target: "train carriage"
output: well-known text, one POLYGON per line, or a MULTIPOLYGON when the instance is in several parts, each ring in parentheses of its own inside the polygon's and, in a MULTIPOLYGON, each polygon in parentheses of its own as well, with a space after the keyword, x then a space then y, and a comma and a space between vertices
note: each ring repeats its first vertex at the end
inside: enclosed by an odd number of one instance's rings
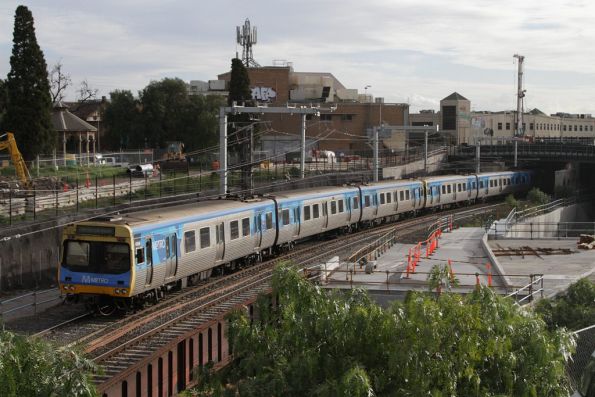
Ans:
POLYGON ((476 176, 472 175, 468 176, 448 175, 442 176, 423 178, 426 185, 426 208, 450 206, 454 204, 474 201, 477 197, 477 190, 473 188, 473 184, 476 180, 476 176))
POLYGON ((375 183, 371 184, 377 189, 378 201, 378 210, 376 216, 378 218, 386 218, 401 214, 412 212, 423 208, 423 185, 421 181, 417 180, 395 180, 375 183))

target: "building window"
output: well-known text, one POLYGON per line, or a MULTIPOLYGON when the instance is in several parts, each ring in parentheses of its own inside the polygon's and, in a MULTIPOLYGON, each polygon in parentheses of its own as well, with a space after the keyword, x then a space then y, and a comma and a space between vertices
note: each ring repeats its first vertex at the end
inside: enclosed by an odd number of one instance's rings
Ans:
POLYGON ((590 131, 593 131, 593 125, 590 126, 590 131))
POLYGON ((443 129, 446 130, 456 130, 456 106, 443 106, 442 109, 442 121, 443 129))
POLYGON ((565 125, 563 125, 563 131, 567 131, 567 126, 565 125))
POLYGON ((332 115, 330 114, 321 114, 320 116, 320 120, 323 121, 331 121, 332 119, 332 115))
POLYGON ((579 127, 579 131, 583 132, 581 131, 583 131, 583 127, 581 124, 579 127))
POLYGON ((344 121, 352 121, 353 117, 353 115, 351 114, 342 114, 341 116, 341 120, 344 121))
POLYGON ((502 130, 502 124, 500 121, 497 125, 497 129, 500 130, 502 130))
POLYGON ((576 133, 577 129, 577 125, 574 125, 574 130, 576 133))
POLYGON ((506 124, 506 129, 507 131, 510 130, 510 124, 508 121, 506 124))
POLYGON ((534 130, 534 123, 530 123, 530 130, 534 130))

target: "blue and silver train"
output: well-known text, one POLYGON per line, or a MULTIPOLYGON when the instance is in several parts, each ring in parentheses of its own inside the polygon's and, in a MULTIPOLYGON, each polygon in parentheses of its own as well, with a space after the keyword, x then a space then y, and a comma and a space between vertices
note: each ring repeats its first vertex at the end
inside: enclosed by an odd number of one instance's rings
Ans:
POLYGON ((61 292, 71 297, 85 297, 97 303, 109 300, 125 307, 159 299, 168 288, 185 286, 208 278, 214 270, 249 264, 280 249, 291 247, 296 241, 322 233, 351 230, 361 225, 396 219, 426 209, 436 209, 468 203, 527 190, 532 184, 532 174, 528 171, 509 171, 464 175, 450 175, 404 180, 385 181, 357 186, 325 187, 275 193, 269 196, 243 201, 229 199, 208 201, 167 208, 163 208, 132 213, 108 219, 100 219, 68 225, 64 228, 58 278, 61 292))

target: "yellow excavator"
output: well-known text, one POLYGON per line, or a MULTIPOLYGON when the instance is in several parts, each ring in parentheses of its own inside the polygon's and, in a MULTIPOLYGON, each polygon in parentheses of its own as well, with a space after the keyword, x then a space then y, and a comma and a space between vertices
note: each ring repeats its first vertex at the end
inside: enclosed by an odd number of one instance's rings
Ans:
POLYGON ((16 171, 17 176, 23 188, 27 188, 30 187, 31 181, 30 173, 22 156, 17 146, 15 138, 13 133, 7 131, 7 133, 0 135, 0 150, 7 149, 10 154, 12 161, 16 171))

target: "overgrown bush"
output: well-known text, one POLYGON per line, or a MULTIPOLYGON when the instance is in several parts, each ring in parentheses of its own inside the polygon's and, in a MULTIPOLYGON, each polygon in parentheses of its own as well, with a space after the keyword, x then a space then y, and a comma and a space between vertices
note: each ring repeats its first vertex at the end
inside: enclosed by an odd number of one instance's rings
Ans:
POLYGON ((550 202, 550 196, 542 191, 538 188, 535 187, 528 192, 527 197, 527 199, 531 205, 542 205, 546 204, 550 202))
POLYGON ((595 324, 595 283, 584 277, 570 286, 564 295, 553 299, 543 299, 538 302, 536 306, 536 312, 540 314, 550 329, 555 329, 561 327, 565 327, 571 330, 577 330, 595 324))

